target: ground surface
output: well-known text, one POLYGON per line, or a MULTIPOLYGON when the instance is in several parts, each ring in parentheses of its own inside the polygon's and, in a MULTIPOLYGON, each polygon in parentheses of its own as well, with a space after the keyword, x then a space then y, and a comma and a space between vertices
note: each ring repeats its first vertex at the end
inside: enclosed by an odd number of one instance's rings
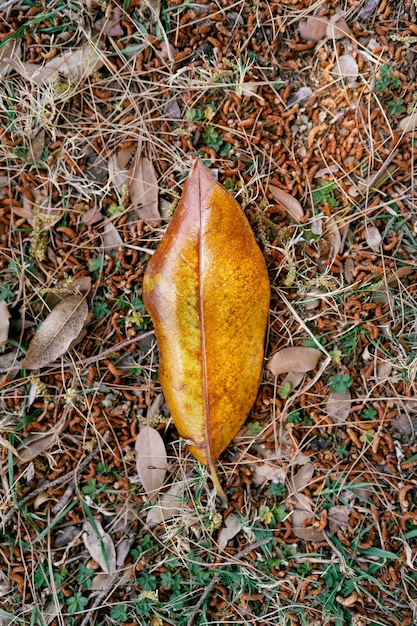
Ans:
POLYGON ((414 178, 416 4, 411 0, 370 0, 251 2, 142 2, 108 3, 8 1, 0 5, 1 255, 0 264, 1 341, 0 624, 44 625, 185 624, 417 624, 417 424, 415 394, 417 330, 416 301, 416 212, 414 178), (141 282, 149 251, 155 248, 178 201, 185 177, 198 155, 242 205, 265 256, 273 292, 265 358, 286 347, 318 349, 323 357, 304 374, 265 372, 249 422, 219 460, 219 476, 229 499, 228 509, 219 508, 207 472, 188 453, 170 421, 157 378, 158 355, 149 317, 141 301, 141 282), (143 422, 157 428, 165 441, 169 464, 163 493, 172 486, 184 499, 170 498, 170 514, 150 505, 136 472, 135 440, 143 422), (34 351, 35 366, 21 363, 37 328, 58 301, 70 299, 70 313, 61 313, 57 337, 34 351), (66 347, 85 323, 74 346, 66 347))

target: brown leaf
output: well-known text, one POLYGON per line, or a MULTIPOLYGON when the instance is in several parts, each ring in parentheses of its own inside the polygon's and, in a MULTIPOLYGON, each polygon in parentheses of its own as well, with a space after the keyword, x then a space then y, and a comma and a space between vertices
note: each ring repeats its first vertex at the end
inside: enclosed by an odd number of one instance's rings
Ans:
POLYGON ((341 529, 343 532, 347 530, 350 512, 349 508, 345 505, 336 505, 328 508, 328 521, 330 532, 335 535, 337 531, 341 529))
POLYGON ((409 115, 408 115, 401 119, 398 126, 401 131, 405 132, 409 132, 415 130, 417 126, 417 112, 415 112, 409 115))
POLYGON ((314 518, 310 501, 304 494, 298 493, 296 497, 289 500, 289 502, 294 504, 295 507, 291 516, 292 529, 296 537, 309 541, 321 541, 325 538, 323 532, 318 530, 313 526, 314 518))
POLYGON ((264 340, 269 308, 270 288, 264 259, 242 210, 228 192, 211 178, 201 162, 197 161, 187 182, 173 218, 156 252, 149 261, 143 283, 143 299, 154 323, 160 355, 159 379, 175 424, 182 436, 191 442, 190 450, 199 461, 208 465, 219 494, 225 499, 215 472, 215 462, 242 426, 256 397, 262 371, 264 340))
POLYGON ((53 428, 43 432, 38 432, 32 433, 24 437, 21 444, 18 449, 19 457, 17 461, 19 465, 28 463, 38 456, 48 451, 57 442, 59 435, 64 429, 67 423, 67 418, 65 414, 54 426, 53 428))
POLYGON ((93 559, 102 569, 106 574, 113 574, 116 569, 116 553, 114 544, 109 534, 104 531, 99 521, 95 519, 93 524, 88 520, 83 523, 83 539, 85 546, 93 559))
POLYGON ((292 484, 294 491, 297 492, 301 491, 310 484, 310 482, 314 474, 314 467, 311 463, 307 463, 301 467, 296 474, 293 479, 292 484))
POLYGON ((157 496, 157 492, 164 483, 167 467, 167 457, 165 445, 161 436, 157 430, 148 426, 144 426, 139 433, 137 437, 135 446, 136 462, 137 471, 144 490, 149 497, 153 499, 157 496))
POLYGON ((276 202, 282 206, 292 218, 296 220, 300 220, 303 218, 304 214, 302 207, 299 201, 295 198, 283 190, 273 185, 269 185, 268 188, 276 202))
POLYGON ((242 527, 242 523, 237 515, 230 514, 226 519, 224 527, 220 530, 217 541, 219 549, 219 552, 224 550, 226 547, 228 542, 232 539, 241 531, 242 527))
POLYGON ((4 346, 8 339, 9 327, 10 323, 9 322, 10 315, 7 303, 3 299, 0 303, 0 347, 4 346))
POLYGON ((123 18, 123 13, 121 7, 115 4, 112 14, 110 18, 104 16, 95 22, 94 26, 96 30, 110 37, 120 37, 124 35, 124 31, 120 23, 123 18))
POLYGON ((266 367, 274 376, 289 372, 308 372, 315 369, 319 360, 322 355, 320 351, 314 348, 300 346, 298 347, 291 347, 285 348, 275 353, 269 360, 266 367))
POLYGON ((380 249, 380 245, 382 241, 382 237, 377 227, 372 225, 367 227, 366 227, 365 231, 366 235, 366 241, 368 245, 374 252, 378 252, 380 249))
POLYGON ((348 37, 351 33, 351 31, 343 17, 339 15, 334 14, 330 19, 327 25, 326 30, 326 36, 330 39, 339 39, 344 37, 348 37))
POLYGON ((88 307, 84 297, 78 295, 74 295, 65 299, 54 308, 37 330, 30 344, 29 348, 23 361, 22 366, 28 369, 39 369, 54 361, 60 356, 65 353, 73 340, 77 338, 82 329, 88 313, 88 307))
POLYGON ((158 182, 154 167, 151 161, 138 151, 129 172, 130 179, 129 186, 129 191, 133 209, 135 209, 141 219, 148 220, 160 220, 160 215, 158 205, 158 182))
POLYGON ((326 34, 326 30, 328 22, 328 18, 324 17, 311 16, 304 20, 300 21, 299 26, 299 31, 301 38, 305 40, 316 41, 320 41, 326 34))
POLYGON ((45 130, 41 128, 34 136, 30 143, 29 148, 29 154, 32 162, 36 164, 40 159, 44 148, 45 142, 45 130))
POLYGON ((174 517, 179 514, 184 504, 184 482, 179 482, 173 484, 168 491, 161 496, 158 496, 157 502, 149 509, 146 520, 146 524, 150 526, 157 525, 174 517))
POLYGON ((118 249, 123 246, 123 240, 114 224, 109 221, 104 224, 103 235, 103 247, 106 253, 107 254, 116 258, 118 249))
POLYGON ((326 409, 327 413, 331 419, 335 424, 341 424, 346 422, 351 410, 351 393, 349 389, 341 393, 336 392, 330 394, 327 400, 326 405, 326 409))

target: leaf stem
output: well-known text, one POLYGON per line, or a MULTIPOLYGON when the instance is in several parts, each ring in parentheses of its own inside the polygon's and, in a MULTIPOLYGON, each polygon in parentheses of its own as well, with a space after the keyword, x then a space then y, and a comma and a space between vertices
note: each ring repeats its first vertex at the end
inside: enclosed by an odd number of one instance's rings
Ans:
POLYGON ((214 464, 210 464, 209 469, 212 481, 218 496, 221 500, 223 508, 228 506, 228 499, 220 483, 217 473, 216 468, 214 464))

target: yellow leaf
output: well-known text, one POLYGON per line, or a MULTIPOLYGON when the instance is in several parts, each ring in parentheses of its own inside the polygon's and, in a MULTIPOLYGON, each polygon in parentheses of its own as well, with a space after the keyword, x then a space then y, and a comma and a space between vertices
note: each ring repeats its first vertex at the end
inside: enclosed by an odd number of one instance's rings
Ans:
POLYGON ((187 182, 173 218, 156 252, 149 261, 143 284, 143 299, 154 323, 160 356, 159 377, 166 400, 178 431, 190 444, 190 450, 199 461, 209 466, 218 494, 225 500, 215 470, 215 462, 242 426, 255 400, 262 371, 264 338, 269 308, 270 290, 264 259, 242 210, 228 192, 211 178, 201 162, 197 161, 187 182))

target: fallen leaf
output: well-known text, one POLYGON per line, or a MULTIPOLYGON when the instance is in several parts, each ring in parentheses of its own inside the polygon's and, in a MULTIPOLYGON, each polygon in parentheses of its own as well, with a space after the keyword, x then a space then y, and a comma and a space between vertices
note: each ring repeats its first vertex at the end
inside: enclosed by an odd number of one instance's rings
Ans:
POLYGON ((309 541, 321 541, 325 539, 324 533, 322 531, 318 531, 312 524, 307 525, 308 521, 313 522, 314 518, 310 501, 304 494, 298 493, 296 497, 289 499, 289 503, 294 506, 291 517, 291 522, 293 531, 296 537, 309 541))
POLYGON ((283 483, 285 482, 286 474, 285 470, 279 465, 275 463, 267 462, 261 463, 255 463, 254 471, 252 477, 252 482, 256 485, 262 485, 266 483, 266 482, 283 483))
POLYGON ((344 505, 336 505, 328 508, 328 519, 329 529, 331 534, 335 534, 339 530, 345 531, 348 526, 350 511, 348 507, 344 505))
POLYGON ((54 426, 54 427, 45 431, 32 433, 24 437, 20 445, 17 450, 18 454, 17 464, 19 465, 28 463, 38 456, 48 451, 57 441, 60 434, 67 424, 67 418, 65 414, 54 426))
POLYGON ((114 4, 112 14, 110 18, 104 16, 95 22, 94 25, 95 29, 101 33, 110 37, 120 37, 124 35, 123 27, 119 24, 123 18, 123 12, 120 6, 114 4))
POLYGON ((413 432, 413 420, 405 413, 400 413, 399 415, 391 420, 389 424, 398 433, 407 437, 412 436, 413 432))
POLYGON ((160 220, 160 215, 158 205, 158 182, 154 167, 151 161, 138 151, 129 172, 129 193, 133 208, 138 214, 140 219, 149 220, 160 220))
POLYGON ((314 474, 314 466, 310 463, 306 463, 300 468, 293 478, 292 485, 294 492, 299 492, 309 485, 314 474))
POLYGON ((219 548, 219 552, 223 551, 226 547, 229 541, 235 537, 242 529, 242 524, 237 515, 230 514, 225 520, 224 525, 221 529, 219 533, 217 542, 219 548))
POLYGON ((190 442, 190 450, 199 461, 208 465, 218 492, 225 501, 215 470, 215 462, 242 426, 256 398, 263 365, 264 339, 269 309, 270 287, 264 259, 242 210, 230 194, 211 177, 198 159, 184 188, 180 202, 156 252, 149 261, 143 283, 143 300, 154 322, 160 355, 159 380, 175 424, 182 436, 190 442))
POLYGON ((184 505, 184 482, 179 482, 173 484, 168 491, 161 496, 158 496, 157 502, 149 509, 146 520, 146 524, 150 526, 157 525, 174 517, 180 513, 184 505))
POLYGON ((102 569, 107 574, 113 574, 116 569, 116 553, 114 544, 109 534, 104 531, 99 521, 95 519, 93 524, 88 520, 84 522, 83 527, 83 535, 82 535, 85 546, 92 558, 102 569))
POLYGON ((328 235, 328 240, 330 244, 329 258, 334 260, 341 250, 342 240, 339 228, 336 221, 333 216, 329 216, 327 220, 328 228, 327 227, 328 235))
POLYGON ((330 39, 338 39, 350 36, 351 31, 343 17, 339 15, 335 14, 329 19, 326 29, 326 36, 330 39))
POLYGON ((393 364, 389 362, 380 362, 377 366, 376 375, 375 380, 378 382, 385 381, 389 380, 393 367, 393 364))
POLYGON ((36 164, 40 159, 42 155, 45 144, 45 130, 41 128, 34 136, 31 140, 29 146, 29 154, 32 162, 36 164))
POLYGON ((357 62, 351 54, 344 54, 337 59, 335 67, 332 73, 338 74, 341 78, 346 78, 348 83, 352 83, 355 82, 359 74, 359 70, 357 62))
POLYGON ((0 303, 0 347, 3 347, 7 343, 10 323, 9 321, 10 315, 7 303, 3 299, 0 303))
POLYGON ((406 132, 414 131, 417 126, 417 112, 415 112, 401 119, 398 126, 401 131, 406 132))
POLYGON ((381 1, 382 0, 365 0, 365 2, 358 15, 358 18, 363 19, 367 19, 375 12, 379 5, 381 1))
POLYGON ((341 393, 336 392, 334 393, 330 393, 326 402, 326 411, 334 424, 341 424, 346 422, 351 410, 351 391, 348 389, 341 393))
POLYGON ((313 348, 300 346, 298 347, 291 347, 285 348, 275 353, 268 361, 266 367, 274 376, 289 372, 308 372, 316 368, 318 362, 322 355, 320 350, 313 348))
POLYGON ((114 224, 110 221, 108 221, 104 224, 103 235, 103 247, 106 253, 116 259, 117 253, 119 248, 123 246, 123 240, 114 224))
POLYGON ((347 284, 351 284, 353 283, 355 279, 354 274, 355 266, 355 262, 353 258, 351 257, 347 257, 345 262, 344 265, 344 272, 347 284))
POLYGON ((302 87, 295 92, 295 93, 291 95, 287 102, 287 107, 291 107, 295 104, 300 104, 300 106, 304 106, 308 103, 314 93, 310 87, 302 87))
POLYGON ((298 200, 283 190, 273 185, 269 185, 268 188, 276 202, 282 206, 293 219, 297 220, 301 220, 304 216, 303 208, 298 200))
POLYGON ((54 78, 59 74, 67 76, 74 80, 83 78, 84 79, 100 69, 104 64, 104 56, 100 49, 98 41, 87 44, 77 49, 72 49, 59 56, 54 57, 43 66, 43 70, 55 70, 55 74, 54 78))
POLYGON ((62 300, 50 313, 37 330, 30 344, 27 352, 22 364, 22 366, 28 369, 38 369, 43 367, 54 361, 60 356, 65 353, 70 345, 78 336, 82 329, 88 314, 88 307, 84 297, 78 295, 74 295, 62 300))
POLYGON ((144 490, 151 499, 156 497, 157 492, 164 483, 167 467, 167 457, 165 445, 161 436, 157 430, 148 426, 144 426, 140 431, 137 437, 135 446, 136 462, 137 471, 144 490))
POLYGON ((326 34, 328 19, 325 17, 310 16, 305 20, 300 21, 299 26, 299 32, 302 39, 313 41, 320 41, 326 34))
POLYGON ((0 76, 3 77, 9 73, 11 69, 10 59, 19 59, 21 54, 21 42, 15 39, 11 39, 10 41, 3 46, 0 50, 0 76))
POLYGON ((368 245, 374 252, 378 252, 380 249, 380 245, 382 241, 382 237, 377 227, 375 226, 367 226, 365 230, 366 241, 368 245))
POLYGON ((127 168, 128 164, 137 148, 134 146, 130 146, 122 149, 111 156, 108 160, 108 177, 109 181, 120 194, 123 195, 126 187, 127 190, 129 183, 129 171, 127 168))

